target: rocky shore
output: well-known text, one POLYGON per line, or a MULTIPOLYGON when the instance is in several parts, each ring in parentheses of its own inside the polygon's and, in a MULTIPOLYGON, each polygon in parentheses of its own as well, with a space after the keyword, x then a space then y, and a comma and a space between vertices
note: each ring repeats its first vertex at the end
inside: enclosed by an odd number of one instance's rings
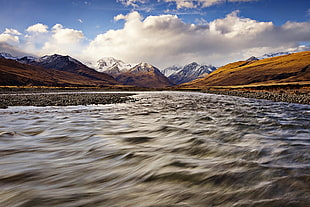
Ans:
POLYGON ((289 93, 282 91, 278 92, 260 91, 245 91, 239 90, 241 91, 235 90, 204 90, 203 92, 207 93, 223 95, 236 96, 248 98, 261 99, 271 100, 277 102, 286 102, 291 103, 306 104, 310 105, 310 94, 308 93, 289 93))
POLYGON ((134 101, 134 98, 131 97, 134 93, 94 93, 90 92, 84 93, 79 92, 77 93, 57 92, 53 93, 28 93, 30 94, 24 93, 7 93, 5 94, 2 90, 2 94, 0 94, 0 108, 6 108, 9 106, 59 106, 80 105, 103 104, 123 103, 127 101, 134 101))
MULTIPOLYGON (((80 105, 103 104, 123 103, 127 101, 134 101, 134 98, 130 97, 135 94, 133 92, 119 93, 115 92, 105 93, 97 93, 105 90, 103 89, 93 88, 89 89, 85 88, 69 89, 47 88, 0 88, 0 108, 6 108, 9 106, 59 106, 80 105)), ((209 90, 194 90, 207 93, 223 95, 236 96, 248 98, 271 100, 277 102, 283 102, 303 104, 310 104, 310 93, 307 91, 297 91, 293 92, 281 91, 273 92, 275 91, 242 90, 216 90, 213 89, 209 90)), ((192 90, 184 90, 188 92, 192 90)))

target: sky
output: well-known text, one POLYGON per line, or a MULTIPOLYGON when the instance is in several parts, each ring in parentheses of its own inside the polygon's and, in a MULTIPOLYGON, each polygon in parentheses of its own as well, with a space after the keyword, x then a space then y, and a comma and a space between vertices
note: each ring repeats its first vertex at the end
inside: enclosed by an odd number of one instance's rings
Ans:
POLYGON ((174 65, 184 65, 194 61, 203 64, 210 64, 216 66, 221 66, 234 61, 244 60, 252 56, 261 56, 266 53, 291 51, 292 52, 310 50, 310 0, 304 0, 166 0, 0 0, 0 52, 8 52, 14 55, 21 56, 26 55, 39 56, 55 54, 69 55, 86 63, 94 62, 104 57, 113 57, 132 64, 143 62, 147 62, 162 69, 174 65))

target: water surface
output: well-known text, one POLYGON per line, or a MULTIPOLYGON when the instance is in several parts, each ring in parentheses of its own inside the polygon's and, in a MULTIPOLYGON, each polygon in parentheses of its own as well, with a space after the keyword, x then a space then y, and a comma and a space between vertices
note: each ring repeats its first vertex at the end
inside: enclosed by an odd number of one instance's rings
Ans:
POLYGON ((310 206, 310 200, 310 106, 224 96, 196 93, 168 92, 152 92, 135 95, 137 101, 122 104, 56 107, 12 107, 0 110, 0 206, 13 207, 35 207, 39 206, 68 207, 84 206, 135 207, 195 206, 200 207, 217 206, 221 207, 276 206, 310 206))

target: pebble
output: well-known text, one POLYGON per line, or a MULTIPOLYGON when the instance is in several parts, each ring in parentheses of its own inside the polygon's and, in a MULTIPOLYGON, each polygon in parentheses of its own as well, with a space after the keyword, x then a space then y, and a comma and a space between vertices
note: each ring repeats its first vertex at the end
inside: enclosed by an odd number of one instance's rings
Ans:
POLYGON ((204 90, 203 92, 207 93, 223 95, 236 96, 248 98, 261 99, 271 100, 275 102, 285 102, 292 103, 305 104, 309 105, 310 103, 310 95, 307 93, 281 93, 269 92, 241 91, 232 91, 212 90, 204 90))
POLYGON ((134 101, 134 98, 130 97, 135 94, 129 93, 110 93, 106 94, 102 93, 74 93, 62 94, 64 93, 58 94, 48 94, 34 93, 32 94, 0 94, 0 108, 6 108, 9 106, 60 106, 79 105, 106 104, 123 103, 127 101, 134 101))

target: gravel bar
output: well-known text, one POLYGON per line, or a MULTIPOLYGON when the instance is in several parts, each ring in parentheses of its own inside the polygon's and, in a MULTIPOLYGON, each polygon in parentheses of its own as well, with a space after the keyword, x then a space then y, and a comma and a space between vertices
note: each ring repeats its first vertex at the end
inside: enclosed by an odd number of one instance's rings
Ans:
POLYGON ((207 93, 223 95, 236 96, 248 98, 261 99, 271 100, 275 102, 285 102, 292 103, 305 104, 309 105, 310 103, 310 97, 309 93, 292 93, 278 92, 280 93, 274 92, 267 92, 247 91, 243 91, 215 90, 204 90, 203 92, 207 93))
POLYGON ((37 93, 29 94, 25 94, 18 93, 14 94, 0 94, 0 108, 6 108, 9 106, 66 106, 79 105, 106 104, 123 103, 129 101, 135 101, 133 97, 130 97, 135 93, 62 93, 56 94, 58 93, 53 93, 35 94, 37 93))

